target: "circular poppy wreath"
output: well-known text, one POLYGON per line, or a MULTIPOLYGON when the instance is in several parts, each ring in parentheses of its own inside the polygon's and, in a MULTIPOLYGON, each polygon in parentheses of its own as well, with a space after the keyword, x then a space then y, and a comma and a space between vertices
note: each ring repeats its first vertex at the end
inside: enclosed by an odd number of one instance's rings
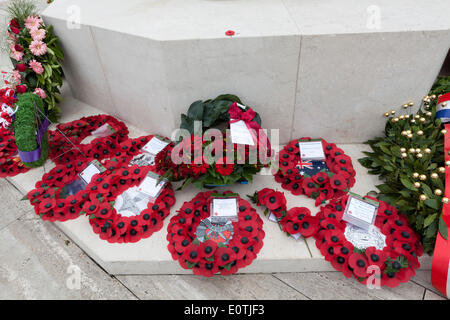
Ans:
POLYGON ((266 206, 264 213, 267 216, 270 212, 274 215, 282 231, 286 232, 288 236, 292 236, 300 233, 305 238, 307 238, 315 235, 319 228, 319 221, 316 216, 312 216, 310 210, 304 207, 295 207, 288 210, 286 204, 286 199, 283 192, 276 191, 268 187, 254 193, 254 195, 248 197, 258 206, 266 206))
POLYGON ((373 246, 363 249, 356 248, 345 236, 346 223, 342 218, 349 196, 345 196, 340 199, 336 199, 321 207, 319 212, 316 216, 319 220, 320 228, 315 237, 317 247, 325 258, 337 271, 341 271, 348 278, 353 276, 365 285, 372 273, 372 266, 377 266, 381 272, 379 276, 381 286, 395 287, 402 283, 408 282, 415 274, 415 270, 421 266, 417 258, 423 254, 423 249, 418 238, 408 224, 407 216, 398 212, 396 208, 380 200, 375 222, 375 226, 385 237, 385 247, 381 250, 373 246))
POLYGON ((0 178, 11 176, 11 177, 21 173, 27 172, 30 169, 25 167, 23 163, 20 159, 17 153, 17 147, 15 143, 15 139, 13 133, 4 128, 0 128, 0 178))
POLYGON ((102 240, 106 240, 111 243, 134 243, 144 238, 148 238, 155 232, 159 231, 163 226, 163 221, 170 213, 170 208, 175 204, 175 199, 174 192, 169 182, 154 202, 148 202, 146 209, 142 211, 139 215, 130 217, 123 216, 114 208, 114 204, 117 197, 129 188, 139 185, 146 176, 149 171, 157 173, 153 166, 123 165, 116 168, 113 173, 98 179, 93 179, 86 189, 89 193, 89 197, 83 207, 83 212, 89 215, 89 220, 94 232, 99 235, 102 240))
POLYGON ((318 172, 312 176, 301 175, 296 167, 301 160, 299 146, 299 141, 311 141, 311 138, 302 138, 298 140, 293 140, 286 145, 279 153, 279 169, 274 175, 276 181, 281 184, 283 189, 290 191, 294 195, 299 195, 303 194, 316 200, 316 206, 320 205, 324 200, 336 199, 346 194, 355 183, 355 171, 353 167, 351 158, 345 154, 343 150, 337 147, 336 144, 326 142, 321 138, 325 156, 325 162, 329 170, 328 172, 322 171, 318 172))
POLYGON ((50 158, 57 164, 66 164, 71 162, 78 158, 86 156, 99 160, 110 157, 116 152, 118 144, 128 139, 128 128, 124 123, 109 115, 96 115, 94 116, 84 117, 80 119, 66 123, 57 125, 57 130, 53 131, 49 131, 50 158), (114 132, 107 136, 96 138, 87 144, 82 144, 82 140, 107 123, 114 132), (70 142, 66 139, 69 138, 70 142))
POLYGON ((233 195, 238 197, 238 221, 232 223, 234 232, 232 239, 226 245, 209 239, 201 243, 196 236, 196 230, 202 220, 210 216, 210 204, 212 200, 212 194, 216 194, 216 191, 199 192, 190 202, 184 202, 177 215, 172 217, 168 226, 168 249, 174 260, 178 260, 179 264, 185 269, 191 269, 195 275, 210 277, 219 272, 223 275, 235 274, 239 269, 250 265, 262 248, 265 235, 263 228, 263 221, 250 203, 229 191, 224 192, 223 195, 233 195))
MULTIPOLYGON (((61 164, 57 165, 47 173, 42 176, 42 179, 35 184, 35 189, 31 190, 26 196, 34 208, 36 214, 40 216, 43 220, 56 221, 65 221, 77 218, 81 213, 83 206, 89 195, 86 189, 78 191, 75 195, 67 195, 64 186, 69 185, 77 179, 79 174, 85 169, 93 158, 79 159, 74 162, 65 165, 61 164)), ((109 174, 108 169, 106 171, 93 177, 93 180, 97 176, 101 177, 109 174)), ((113 163, 118 164, 118 161, 113 163)))

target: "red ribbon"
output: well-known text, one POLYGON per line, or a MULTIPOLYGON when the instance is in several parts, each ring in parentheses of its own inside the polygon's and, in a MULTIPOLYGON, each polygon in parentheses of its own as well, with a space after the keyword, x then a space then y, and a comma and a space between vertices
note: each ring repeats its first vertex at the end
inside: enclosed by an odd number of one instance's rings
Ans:
MULTIPOLYGON (((431 275, 431 279, 433 286, 446 296, 450 298, 450 281, 449 277, 450 261, 450 208, 450 204, 443 203, 443 219, 447 226, 447 241, 442 237, 438 231, 437 238, 433 256, 431 275)), ((447 130, 444 139, 444 143, 445 161, 449 161, 450 157, 449 153, 450 149, 450 124, 445 124, 445 130, 447 130)), ((445 166, 445 197, 450 198, 450 170, 448 166, 445 166)))
POLYGON ((244 121, 252 136, 255 143, 260 145, 265 150, 271 150, 270 142, 267 136, 260 126, 257 122, 253 120, 256 115, 256 112, 250 108, 245 111, 238 107, 235 101, 230 107, 228 112, 230 116, 230 124, 240 121, 244 121), (255 131, 259 136, 259 141, 255 135, 255 131), (267 149, 264 143, 265 141, 267 144, 267 149))

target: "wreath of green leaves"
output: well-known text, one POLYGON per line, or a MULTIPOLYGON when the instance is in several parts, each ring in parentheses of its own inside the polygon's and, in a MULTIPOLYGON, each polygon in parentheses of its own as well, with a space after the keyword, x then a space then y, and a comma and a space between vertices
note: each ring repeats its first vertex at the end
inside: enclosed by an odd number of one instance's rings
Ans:
MULTIPOLYGON (((240 98, 234 95, 228 94, 218 96, 214 99, 204 100, 206 101, 198 100, 191 104, 188 110, 187 115, 182 113, 181 118, 181 124, 180 128, 188 130, 192 134, 194 134, 194 121, 202 121, 202 128, 203 132, 210 128, 220 125, 221 123, 230 121, 230 117, 228 111, 231 104, 235 102, 242 104, 240 98)), ((261 127, 261 118, 257 112, 253 120, 256 121, 261 127)))
MULTIPOLYGON (((442 217, 442 198, 444 194, 445 186, 444 173, 438 171, 438 167, 444 167, 444 142, 441 123, 441 119, 436 119, 436 99, 420 108, 416 115, 426 120, 411 122, 415 115, 410 115, 407 119, 392 121, 393 117, 390 117, 386 124, 384 136, 365 142, 372 148, 373 152, 364 152, 367 157, 360 159, 359 162, 368 169, 370 174, 378 175, 384 183, 375 187, 379 189, 378 198, 396 207, 408 216, 411 227, 421 236, 425 252, 429 254, 433 252, 438 230, 446 240, 447 236, 447 229, 442 217), (416 154, 408 151, 413 148, 421 148, 422 158, 418 158, 416 154), (414 177, 413 173, 426 176, 426 180, 421 180, 414 177), (412 138, 405 137, 404 132, 410 130, 413 134, 412 138), (407 156, 403 158, 401 148, 405 148, 407 156), (442 190, 442 195, 434 194, 435 189, 442 190), (437 173, 437 178, 431 178, 431 173, 437 173), (427 148, 431 150, 429 154, 422 152, 427 148), (421 195, 427 196, 425 201, 420 200, 421 195), (420 130, 424 131, 422 135, 415 134, 420 130), (420 183, 420 188, 415 186, 416 181, 420 183), (431 112, 431 116, 427 116, 425 112, 431 112)), ((450 91, 450 77, 438 79, 428 95, 439 95, 450 91)))
MULTIPOLYGON (((42 99, 34 93, 25 93, 19 95, 16 104, 17 111, 15 114, 15 119, 13 123, 14 128, 15 140, 18 150, 28 152, 35 150, 39 147, 36 139, 37 123, 37 118, 41 124, 44 119, 44 107, 42 99), (40 112, 36 112, 35 107, 39 109, 40 112)), ((32 168, 42 166, 45 162, 48 156, 48 135, 45 131, 41 144, 41 156, 39 160, 28 163, 24 162, 24 167, 32 168)))

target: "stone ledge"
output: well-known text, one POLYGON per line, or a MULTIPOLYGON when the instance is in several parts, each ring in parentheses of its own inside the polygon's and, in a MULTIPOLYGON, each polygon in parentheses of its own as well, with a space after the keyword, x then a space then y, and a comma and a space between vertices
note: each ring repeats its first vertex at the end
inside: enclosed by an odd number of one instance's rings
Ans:
MULTIPOLYGON (((181 268, 178 263, 172 260, 167 249, 166 232, 167 225, 170 219, 185 201, 189 200, 199 191, 191 186, 180 192, 176 192, 176 203, 171 211, 171 215, 165 219, 163 229, 156 233, 151 237, 134 244, 111 244, 102 240, 92 232, 87 217, 82 216, 75 220, 64 222, 56 222, 57 226, 92 258, 110 274, 187 274, 191 272, 181 268)), ((306 241, 296 241, 292 238, 286 237, 275 223, 270 222, 263 214, 261 208, 257 208, 258 213, 263 217, 265 236, 263 248, 255 261, 249 266, 240 270, 240 273, 271 273, 294 272, 334 271, 331 265, 325 261, 315 246, 313 238, 306 241)), ((356 160, 362 156, 362 150, 368 150, 366 145, 339 145, 348 154, 352 157, 357 174, 357 182, 352 191, 360 194, 364 194, 374 189, 379 180, 375 176, 367 175, 365 170, 356 160)), ((67 97, 62 106, 64 113, 61 122, 71 121, 81 117, 102 113, 100 111, 70 97, 67 97)), ((44 167, 35 169, 15 177, 8 178, 22 193, 26 193, 34 187, 35 182, 39 180, 43 173, 50 170, 54 165, 48 160, 44 167)), ((281 189, 271 176, 257 175, 253 184, 246 185, 237 185, 227 188, 217 188, 221 190, 230 189, 244 197, 264 187, 281 189)), ((289 207, 300 206, 307 206, 314 215, 318 211, 314 206, 314 201, 305 197, 296 197, 285 192, 289 207)), ((422 270, 429 270, 431 266, 431 257, 421 257, 422 270)), ((146 134, 129 125, 131 138, 146 134)))

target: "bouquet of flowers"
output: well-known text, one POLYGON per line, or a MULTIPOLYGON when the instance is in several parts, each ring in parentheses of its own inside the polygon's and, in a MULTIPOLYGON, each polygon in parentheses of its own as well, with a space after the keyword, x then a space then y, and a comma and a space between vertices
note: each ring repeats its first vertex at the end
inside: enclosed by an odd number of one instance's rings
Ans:
POLYGON ((61 101, 60 90, 62 83, 63 72, 61 62, 64 57, 63 53, 59 45, 57 37, 52 32, 52 25, 46 26, 37 12, 37 7, 32 0, 12 0, 7 9, 11 19, 8 24, 7 31, 8 41, 11 58, 14 67, 13 74, 14 80, 17 84, 15 89, 18 94, 28 92, 32 92, 43 98, 45 107, 48 112, 50 120, 56 121, 60 111, 58 104, 61 101))
POLYGON ((190 107, 187 115, 182 115, 182 129, 186 129, 185 134, 174 148, 158 154, 156 164, 159 170, 166 172, 165 177, 173 181, 183 180, 182 188, 191 183, 198 188, 230 185, 237 182, 244 183, 251 182, 254 175, 269 164, 270 144, 264 132, 260 129, 261 121, 259 115, 252 109, 243 105, 238 97, 231 95, 222 95, 213 100, 201 101, 194 102, 190 107), (242 125, 251 132, 253 144, 249 145, 234 143, 229 129, 231 124, 240 121, 242 125), (200 123, 199 128, 207 131, 203 134, 196 132, 195 127, 196 120, 200 123))

